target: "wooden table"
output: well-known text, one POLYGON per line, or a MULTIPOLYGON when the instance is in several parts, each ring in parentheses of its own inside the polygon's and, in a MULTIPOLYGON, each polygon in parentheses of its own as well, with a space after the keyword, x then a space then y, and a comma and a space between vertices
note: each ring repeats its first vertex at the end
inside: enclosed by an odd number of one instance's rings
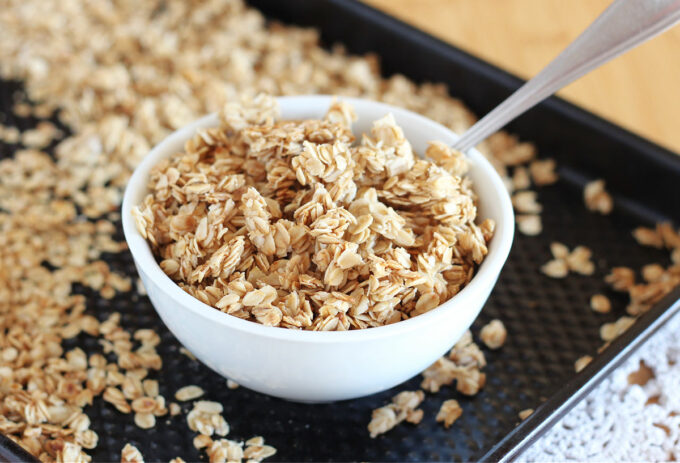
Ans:
MULTIPOLYGON (((364 0, 364 1, 507 70, 524 78, 531 77, 550 61, 592 21, 609 4, 611 0, 364 0)), ((662 145, 680 153, 680 25, 625 55, 614 60, 565 88, 559 95, 662 145)))

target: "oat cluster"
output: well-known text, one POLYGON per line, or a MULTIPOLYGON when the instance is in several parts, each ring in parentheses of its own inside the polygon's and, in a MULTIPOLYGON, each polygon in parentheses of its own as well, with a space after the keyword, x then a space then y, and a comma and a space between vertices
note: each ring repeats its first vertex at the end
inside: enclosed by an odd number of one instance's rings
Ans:
POLYGON ((404 391, 393 397, 392 403, 372 411, 372 418, 368 425, 368 430, 372 439, 390 430, 400 423, 404 421, 414 424, 418 424, 422 420, 423 414, 423 410, 418 408, 425 396, 422 390, 416 391, 404 391))
POLYGON ((480 338, 485 345, 490 349, 495 350, 503 346, 507 338, 507 331, 501 320, 494 319, 483 327, 480 332, 480 338))
POLYGON ((436 416, 436 421, 443 423, 444 427, 448 429, 456 420, 462 416, 463 411, 459 404, 457 400, 453 399, 443 401, 441 406, 436 416))
POLYGON ((220 114, 220 127, 200 131, 186 143, 184 152, 160 163, 150 174, 149 194, 133 212, 139 232, 149 241, 163 271, 194 297, 230 315, 271 326, 322 331, 339 331, 388 325, 430 311, 456 294, 468 283, 487 253, 495 224, 488 218, 477 226, 475 196, 466 174, 467 164, 463 155, 440 142, 431 143, 425 153, 427 159, 418 158, 391 114, 373 122, 372 129, 357 143, 350 127, 356 118, 352 108, 343 102, 334 102, 322 120, 289 121, 278 120, 276 99, 261 94, 255 98, 227 104, 220 114))
POLYGON ((591 211, 597 212, 604 215, 610 214, 613 209, 613 199, 605 188, 605 181, 601 179, 590 181, 584 188, 583 195, 586 207, 591 211))
POLYGON ((473 341, 470 331, 466 332, 454 346, 447 355, 439 359, 422 373, 423 379, 421 383, 421 388, 428 392, 435 393, 439 391, 442 386, 449 386, 456 382, 456 390, 463 395, 470 396, 477 394, 486 382, 486 374, 480 371, 486 364, 485 356, 479 347, 473 341))
POLYGON ((592 254, 591 250, 585 246, 578 246, 571 250, 564 244, 557 242, 553 242, 550 246, 550 250, 554 258, 541 267, 541 272, 550 277, 555 278, 564 278, 571 272, 577 273, 583 275, 592 275, 595 270, 595 264, 591 261, 592 254))

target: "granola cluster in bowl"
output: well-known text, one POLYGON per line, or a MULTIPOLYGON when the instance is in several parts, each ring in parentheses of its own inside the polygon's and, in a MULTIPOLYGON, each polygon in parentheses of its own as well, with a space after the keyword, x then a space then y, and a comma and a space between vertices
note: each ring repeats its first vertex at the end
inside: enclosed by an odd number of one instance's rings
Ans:
POLYGON ((124 231, 138 270, 154 306, 174 334, 210 367, 254 389, 294 400, 320 401, 355 397, 387 388, 421 371, 458 339, 473 321, 485 301, 509 252, 514 227, 508 192, 490 164, 477 151, 466 157, 449 148, 456 135, 431 121, 408 111, 369 101, 318 96, 279 98, 262 95, 226 106, 223 110, 175 133, 155 148, 136 170, 126 191, 123 209, 124 231), (308 379, 313 371, 320 373, 326 388, 308 379), (338 348, 351 342, 358 355, 338 348), (401 359, 399 368, 386 361, 387 356, 401 359), (309 331, 346 331, 342 333, 313 333, 309 331))

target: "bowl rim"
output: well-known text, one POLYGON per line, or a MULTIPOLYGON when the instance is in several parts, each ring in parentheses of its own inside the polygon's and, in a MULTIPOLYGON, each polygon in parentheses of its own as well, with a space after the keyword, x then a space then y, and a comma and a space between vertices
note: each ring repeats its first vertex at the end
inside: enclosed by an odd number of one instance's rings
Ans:
MULTIPOLYGON (((170 147, 188 139, 200 128, 218 125, 218 113, 212 113, 178 129, 154 146, 134 170, 125 189, 121 211, 124 236, 139 273, 144 272, 149 279, 181 307, 226 327, 257 336, 294 342, 320 342, 340 343, 382 338, 421 328, 440 319, 444 320, 448 314, 461 305, 474 303, 474 298, 489 285, 493 287, 509 254, 514 235, 514 214, 508 190, 500 176, 485 156, 473 148, 464 154, 483 172, 500 205, 501 220, 496 222, 496 228, 486 257, 469 283, 457 294, 434 309, 418 316, 388 325, 363 329, 343 331, 322 331, 300 330, 267 326, 230 315, 204 303, 184 291, 169 277, 164 273, 155 259, 148 243, 138 231, 132 214, 133 196, 141 195, 147 188, 148 177, 151 170, 159 161, 174 154, 170 147)), ((367 104, 393 114, 397 120, 408 119, 445 133, 455 140, 459 136, 448 128, 424 116, 408 110, 368 99, 326 95, 300 95, 276 97, 280 106, 299 100, 327 108, 334 98, 347 102, 355 107, 367 104)))

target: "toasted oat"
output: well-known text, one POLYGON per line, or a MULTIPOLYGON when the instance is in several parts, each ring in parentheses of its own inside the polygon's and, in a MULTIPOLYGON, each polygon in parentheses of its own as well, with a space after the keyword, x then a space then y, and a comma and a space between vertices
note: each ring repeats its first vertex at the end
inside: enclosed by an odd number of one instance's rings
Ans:
POLYGON ((443 422, 444 427, 448 429, 458 418, 462 415, 463 411, 458 402, 458 401, 451 399, 444 401, 441 406, 437 414, 436 419, 437 422, 443 422))
POLYGON ((489 349, 499 349, 505 343, 507 336, 507 331, 503 323, 499 319, 494 319, 483 327, 482 328, 480 334, 480 338, 489 349))
POLYGON ((197 359, 194 355, 194 354, 184 347, 180 347, 179 352, 194 361, 197 361, 197 359))
POLYGON ((149 429, 154 427, 156 423, 156 417, 151 413, 135 413, 134 417, 134 421, 137 426, 143 429, 149 429))
POLYGON ((193 409, 187 414, 187 421, 190 429, 204 435, 209 436, 216 434, 220 436, 226 436, 229 432, 229 426, 221 414, 223 410, 222 405, 216 402, 206 401, 195 401, 193 409))
POLYGON ((0 141, 9 144, 17 144, 21 139, 21 133, 16 127, 12 127, 4 126, 0 124, 0 141))
POLYGON ((487 364, 484 355, 477 345, 473 342, 471 333, 467 331, 451 350, 448 356, 439 359, 422 373, 423 377, 421 388, 429 392, 438 392, 442 386, 450 385, 456 380, 456 390, 466 395, 474 395, 485 385, 486 375, 479 370, 487 364))
POLYGON ((625 267, 613 267, 605 278, 605 281, 610 284, 613 289, 619 291, 628 291, 635 283, 635 274, 632 269, 625 267))
POLYGON ((170 416, 176 416, 180 414, 181 414, 181 406, 175 402, 171 402, 168 406, 168 408, 170 416))
POLYGON ((583 370, 593 359, 590 355, 585 355, 576 360, 574 364, 575 371, 577 372, 577 373, 583 370))
POLYGON ((132 410, 136 413, 149 414, 153 413, 157 409, 158 403, 156 399, 148 397, 140 397, 133 400, 131 406, 132 410))
POLYGON ((213 463, 224 462, 241 462, 244 457, 243 444, 239 442, 232 441, 227 439, 220 439, 211 443, 211 445, 205 449, 209 458, 209 462, 213 463))
POLYGON ((648 283, 652 283, 657 282, 662 280, 666 274, 666 269, 662 265, 658 264, 649 264, 642 267, 641 271, 643 279, 648 283))
POLYGON ((54 139, 59 138, 63 133, 50 122, 44 121, 38 124, 34 129, 29 129, 21 134, 21 143, 28 148, 35 148, 40 149, 45 147, 51 143, 54 139))
POLYGON ((600 179, 588 183, 584 189, 584 199, 586 207, 590 210, 606 215, 612 211, 613 207, 613 200, 610 194, 605 189, 605 181, 600 179))
MULTIPOLYGON (((141 453, 133 444, 127 443, 123 448, 121 454, 121 463, 144 463, 144 459, 141 453)), ((65 462, 70 461, 74 461, 72 460, 62 460, 65 462)))
POLYGON ((611 303, 609 299, 605 296, 601 294, 596 294, 591 297, 590 301, 590 305, 593 311, 600 313, 609 313, 611 310, 611 303))
POLYGON ((515 168, 513 173, 512 180, 512 185, 514 190, 525 190, 531 187, 531 179, 529 175, 529 172, 526 167, 520 166, 515 168))
POLYGON ((542 223, 540 215, 536 214, 518 214, 516 217, 517 226, 519 231, 524 235, 533 236, 539 235, 542 231, 542 223))
POLYGON ((195 436, 193 440, 193 444, 196 449, 200 449, 204 448, 209 447, 213 444, 213 439, 209 436, 202 434, 198 434, 200 435, 195 436))
POLYGON ((373 410, 372 414, 372 418, 368 426, 368 430, 372 439, 385 433, 393 428, 404 420, 416 424, 422 419, 423 411, 417 408, 424 399, 424 393, 421 391, 404 391, 393 397, 392 403, 383 407, 373 410))
POLYGON ((559 259, 554 259, 549 261, 541 267, 541 271, 546 275, 552 278, 563 278, 567 276, 569 272, 569 268, 565 260, 559 259))
POLYGON ((175 457, 168 462, 170 463, 187 463, 180 457, 175 457))
POLYGON ((247 446, 243 453, 243 457, 251 461, 259 462, 266 458, 267 458, 276 454, 276 450, 274 447, 267 445, 251 445, 247 446))
POLYGON ((246 446, 260 446, 264 445, 264 438, 261 436, 255 436, 245 441, 246 446))
POLYGON ((530 408, 521 411, 518 413, 518 417, 522 420, 524 420, 528 418, 534 411, 534 410, 530 408))
POLYGON ((592 275, 595 270, 595 264, 591 261, 592 253, 590 249, 584 246, 578 246, 570 252, 567 246, 558 242, 554 242, 549 245, 554 258, 541 267, 541 271, 548 276, 555 278, 563 278, 567 276, 570 271, 584 275, 592 275))
POLYGON ((187 401, 195 399, 200 397, 204 394, 204 390, 200 387, 195 385, 188 385, 190 386, 185 386, 179 389, 175 394, 175 398, 179 401, 187 401))
POLYGON ((653 229, 641 226, 634 229, 633 231, 633 235, 635 239, 640 245, 647 246, 655 247, 660 249, 664 247, 664 241, 662 236, 657 229, 653 229))
POLYGON ((227 379, 226 384, 228 388, 229 389, 234 390, 232 389, 237 389, 239 386, 240 385, 236 382, 230 379, 227 379))
POLYGON ((322 331, 358 329, 394 323, 432 310, 464 288, 488 252, 487 244, 493 234, 493 221, 475 222, 475 199, 469 179, 464 176, 466 158, 442 144, 432 143, 426 154, 437 162, 418 159, 391 114, 373 123, 371 131, 356 145, 349 125, 351 107, 337 101, 323 120, 278 121, 276 100, 263 94, 226 105, 220 114, 222 126, 197 133, 186 145, 185 152, 158 166, 151 175, 151 192, 134 212, 137 226, 160 258, 160 267, 189 294, 227 314, 271 326, 322 331))
POLYGON ((633 317, 625 316, 621 316, 616 322, 603 324, 600 330, 600 335, 601 339, 607 342, 611 341, 619 336, 624 332, 631 326, 632 326, 636 319, 633 317))
POLYGON ((591 259, 592 255, 592 251, 588 248, 584 246, 578 246, 567 256, 566 261, 571 271, 584 275, 592 275, 595 270, 595 266, 591 259))
POLYGON ((558 176, 555 170, 556 164, 553 159, 545 159, 543 160, 535 160, 530 163, 529 170, 534 184, 538 186, 543 186, 553 184, 558 180, 558 176))
POLYGON ((521 213, 536 214, 540 213, 542 210, 542 206, 537 201, 536 196, 536 192, 528 190, 516 192, 512 197, 512 201, 513 205, 517 211, 521 213))

